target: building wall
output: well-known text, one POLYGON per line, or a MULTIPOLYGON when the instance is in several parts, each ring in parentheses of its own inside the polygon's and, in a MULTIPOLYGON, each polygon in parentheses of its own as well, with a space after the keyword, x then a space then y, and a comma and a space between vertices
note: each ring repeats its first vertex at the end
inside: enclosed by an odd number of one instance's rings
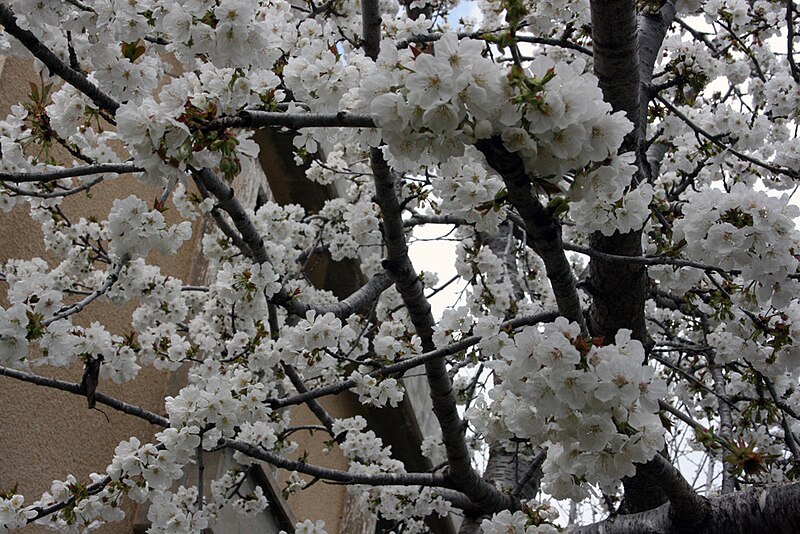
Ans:
MULTIPOLYGON (((88 482, 90 472, 104 472, 118 443, 135 435, 143 442, 151 442, 159 429, 143 421, 100 406, 108 417, 95 410, 87 410, 86 398, 0 376, 0 491, 16 487, 29 504, 50 488, 51 481, 74 474, 80 482, 88 482)), ((29 218, 27 203, 21 202, 9 213, 0 213, 0 264, 11 258, 43 257, 52 263, 56 259, 44 249, 40 226, 29 218)), ((120 385, 101 380, 99 391, 158 413, 164 413, 163 400, 166 392, 176 393, 184 382, 181 377, 145 367, 134 381, 120 385)), ((145 199, 155 199, 160 192, 145 186, 132 176, 121 176, 93 188, 91 195, 81 194, 70 197, 62 205, 69 216, 107 218, 113 199, 135 194, 145 199)), ((344 487, 319 484, 289 500, 296 518, 324 519, 331 533, 339 532, 347 495, 344 487)), ((31 82, 39 82, 30 61, 17 58, 0 58, 0 112, 3 118, 13 105, 25 100, 31 82)), ((155 252, 150 259, 161 267, 163 272, 191 283, 202 283, 205 277, 204 266, 199 254, 201 223, 195 223, 192 239, 175 256, 161 257, 155 252)), ((114 334, 127 334, 135 303, 117 307, 101 297, 74 318, 75 324, 88 325, 95 321, 102 323, 114 334)), ((127 516, 123 522, 105 526, 100 533, 123 533, 146 527, 146 509, 135 510, 136 504, 126 500, 123 506, 127 516)), ((66 369, 34 367, 34 373, 79 383, 83 372, 81 363, 66 369)), ((246 196, 245 202, 253 203, 258 186, 263 184, 263 173, 257 173, 260 183, 249 180, 235 185, 237 194, 246 196)), ((347 401, 327 400, 326 405, 337 418, 354 414, 353 400, 347 401)), ((336 452, 325 457, 311 456, 311 460, 334 468, 347 469, 345 459, 336 452)), ((323 437, 318 433, 313 436, 297 434, 302 450, 319 450, 323 437)), ((298 424, 312 423, 313 416, 306 410, 298 410, 298 424)), ((21 531, 28 533, 49 532, 45 527, 30 525, 21 531)), ((175 209, 165 212, 168 222, 178 214, 175 209)), ((223 528, 220 532, 237 532, 223 528)), ((283 481, 288 474, 280 474, 283 481)))
MULTIPOLYGON (((85 398, 0 376, 0 419, 3 423, 0 440, 0 489, 9 489, 16 484, 20 493, 33 500, 49 489, 53 479, 63 479, 72 472, 83 483, 91 472, 104 472, 118 443, 135 435, 143 442, 152 441, 156 428, 147 422, 104 408, 109 420, 97 410, 88 410, 85 398)), ((52 263, 55 258, 44 249, 40 226, 29 218, 27 203, 21 202, 9 213, 0 213, 0 263, 12 258, 43 257, 52 263)), ((81 194, 67 198, 63 204, 65 212, 72 217, 93 215, 102 220, 106 218, 114 199, 136 193, 145 199, 156 198, 158 193, 131 176, 122 176, 92 188, 91 195, 81 194)), ((150 368, 143 368, 136 380, 119 386, 107 380, 100 383, 99 391, 163 414, 163 398, 168 375, 150 368)), ((39 82, 30 62, 17 58, 7 58, 0 79, 0 112, 5 116, 11 106, 24 100, 29 90, 29 82, 39 82)), ((75 323, 86 326, 97 320, 115 334, 127 333, 135 303, 119 307, 99 298, 75 318, 75 323)), ((153 257, 165 273, 190 281, 195 264, 199 233, 195 227, 195 238, 184 246, 175 257, 153 257)), ((66 369, 32 368, 35 373, 80 383, 83 371, 81 363, 66 369)), ((105 528, 104 532, 130 532, 133 517, 131 503, 123 505, 128 513, 125 523, 105 528)), ((24 532, 46 531, 42 527, 28 526, 24 532)), ((167 219, 176 214, 174 209, 166 213, 167 219)))

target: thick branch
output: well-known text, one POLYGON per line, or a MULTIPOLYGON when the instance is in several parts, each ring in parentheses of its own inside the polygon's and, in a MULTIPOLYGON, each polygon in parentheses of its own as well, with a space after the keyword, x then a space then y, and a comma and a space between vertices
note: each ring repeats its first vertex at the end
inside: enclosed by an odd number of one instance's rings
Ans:
MULTIPOLYGON (((653 70, 664 38, 675 17, 675 0, 669 0, 664 2, 658 13, 639 15, 638 20, 638 43, 639 83, 644 87, 651 83, 653 70)), ((641 139, 644 139, 647 117, 647 101, 644 95, 639 95, 642 100, 639 107, 639 123, 641 127, 641 139)))
POLYGON ((728 534, 750 534, 756 532, 773 532, 787 533, 800 531, 800 482, 788 485, 753 488, 731 494, 710 498, 708 505, 709 510, 707 520, 704 526, 686 530, 686 526, 675 522, 671 504, 666 504, 656 509, 629 515, 618 515, 600 522, 570 530, 570 534, 613 534, 670 533, 691 532, 697 534, 723 533, 728 534))
POLYGON ((793 78, 797 84, 800 84, 800 69, 799 71, 794 56, 794 40, 795 36, 794 17, 794 11, 793 0, 786 0, 786 10, 785 19, 787 23, 787 57, 790 67, 790 71, 793 78))
MULTIPOLYGON (((707 354, 708 364, 711 369, 711 373, 713 381, 713 389, 718 399, 727 399, 726 384, 723 374, 722 367, 715 362, 715 350, 710 350, 707 354)), ((719 413, 720 421, 720 436, 726 440, 733 441, 733 427, 731 409, 729 405, 725 402, 718 402, 717 408, 719 413)), ((735 490, 735 476, 734 467, 727 462, 723 462, 723 467, 721 493, 729 493, 735 490)))
POLYGON ((639 112, 640 102, 640 84, 638 55, 637 22, 635 0, 594 0, 590 1, 592 28, 592 41, 594 53, 594 71, 606 101, 611 104, 614 111, 623 111, 634 125, 634 130, 629 139, 627 150, 634 149, 639 139, 643 138, 644 125, 641 121, 639 112))
POLYGON ((362 0, 361 4, 362 12, 362 44, 365 54, 373 60, 377 60, 380 50, 381 15, 378 2, 374 0, 362 0))
MULTIPOLYGON (((370 156, 376 189, 375 199, 381 210, 383 218, 383 233, 387 256, 384 264, 395 280, 396 287, 407 309, 411 320, 426 352, 434 351, 433 332, 434 321, 429 303, 424 295, 423 287, 409 258, 402 218, 402 209, 397 198, 393 176, 379 149, 373 149, 370 156)), ((471 458, 463 432, 464 426, 457 410, 456 400, 443 356, 425 361, 426 376, 430 387, 433 410, 442 429, 442 435, 448 461, 448 475, 456 488, 468 495, 475 502, 492 510, 513 506, 508 498, 483 481, 471 465, 471 458)))
POLYGON ((541 204, 532 191, 532 185, 525 172, 523 163, 518 155, 507 151, 499 137, 478 141, 476 146, 485 156, 488 164, 502 177, 508 190, 509 199, 524 221, 529 240, 537 254, 542 258, 561 314, 571 321, 578 322, 583 332, 587 331, 582 312, 572 267, 567 259, 562 245, 560 225, 551 212, 541 204))
MULTIPOLYGON (((646 164, 639 150, 646 128, 640 111, 643 106, 640 84, 640 65, 650 60, 640 61, 635 2, 631 0, 595 0, 591 2, 594 67, 605 100, 611 104, 614 111, 623 111, 634 124, 634 129, 623 144, 623 150, 636 150, 640 179, 647 174, 641 171, 646 164)), ((589 313, 589 327, 592 334, 612 338, 621 327, 630 329, 634 338, 645 341, 647 336, 644 315, 646 275, 643 267, 609 262, 593 257, 590 263, 590 275, 585 287, 593 297, 589 313)), ((622 235, 616 233, 609 237, 596 232, 591 239, 591 248, 606 254, 641 257, 641 230, 622 235)), ((651 39, 647 49, 657 48, 656 39, 651 39)))
POLYGON ((708 517, 709 509, 707 499, 697 494, 680 472, 671 462, 658 453, 654 458, 645 464, 639 466, 636 472, 647 476, 656 483, 667 496, 670 502, 670 519, 674 527, 682 531, 689 531, 702 527, 708 517))
POLYGON ((319 314, 332 313, 335 317, 344 318, 362 309, 369 303, 377 299, 382 293, 393 285, 394 281, 388 271, 379 272, 360 288, 343 300, 334 304, 318 306, 313 306, 306 304, 292 301, 288 302, 284 305, 290 312, 296 315, 304 315, 307 310, 314 310, 319 314))

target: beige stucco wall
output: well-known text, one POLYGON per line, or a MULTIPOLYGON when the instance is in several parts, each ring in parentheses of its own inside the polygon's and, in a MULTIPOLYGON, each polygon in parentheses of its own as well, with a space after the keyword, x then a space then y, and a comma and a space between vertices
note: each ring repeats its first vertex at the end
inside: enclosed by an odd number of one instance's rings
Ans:
MULTIPOLYGON (((87 409, 85 398, 0 376, 0 490, 17 489, 30 502, 48 490, 52 481, 74 474, 80 482, 86 483, 90 472, 104 472, 118 443, 135 435, 143 442, 149 442, 158 429, 140 420, 97 405, 107 414, 110 422, 101 412, 87 409)), ((21 203, 8 214, 0 212, 0 263, 12 258, 43 257, 51 262, 55 259, 44 249, 40 227, 29 218, 26 203, 21 203)), ((134 193, 147 200, 156 198, 159 192, 146 187, 132 176, 115 178, 92 189, 91 197, 83 194, 68 198, 63 204, 64 210, 70 217, 91 216, 106 219, 113 200, 134 193)), ((318 483, 307 490, 290 498, 290 505, 297 519, 323 519, 330 533, 348 531, 341 524, 347 498, 344 487, 318 483)), ((134 381, 120 386, 103 380, 97 390, 162 414, 165 391, 176 389, 175 377, 168 386, 168 375, 145 367, 134 381)), ((37 81, 30 62, 10 57, 0 68, 0 116, 5 116, 12 105, 23 101, 29 89, 28 81, 37 81)), ((197 260, 199 227, 196 223, 192 242, 186 243, 176 256, 162 258, 155 254, 150 258, 161 267, 163 272, 194 284, 202 279, 202 264, 197 260)), ((102 322, 113 334, 124 334, 130 330, 130 314, 136 305, 116 306, 101 298, 90 305, 75 320, 76 324, 87 325, 94 321, 102 322)), ((310 451, 309 461, 337 469, 346 469, 346 461, 337 451, 327 455, 319 453, 327 436, 317 431, 313 436, 298 433, 294 438, 301 443, 300 451, 310 451)), ((353 397, 345 396, 323 402, 334 417, 347 417, 360 410, 353 397)), ((34 368, 35 373, 80 383, 83 367, 79 364, 68 369, 34 368)), ((125 522, 106 526, 98 532, 109 533, 131 532, 136 515, 133 503, 126 500, 123 506, 127 516, 125 522)), ((307 410, 298 410, 295 424, 319 424, 307 410)), ((50 531, 45 528, 32 525, 21 530, 28 533, 50 531)), ((166 212, 168 220, 176 214, 174 209, 166 212)), ((0 282, 0 296, 5 293, 4 283, 0 282)), ((279 479, 284 482, 288 474, 281 473, 279 479)))
MULTIPOLYGON (((53 479, 62 479, 72 472, 81 482, 87 482, 90 472, 104 472, 118 443, 133 436, 149 442, 157 429, 145 422, 109 409, 104 409, 111 422, 100 412, 88 410, 85 398, 0 376, 0 489, 9 489, 18 484, 18 491, 32 501, 48 489, 53 479)), ((27 203, 21 203, 8 214, 0 213, 0 262, 13 258, 43 257, 52 262, 54 258, 45 251, 40 227, 29 218, 27 203)), ((146 199, 155 199, 158 193, 145 187, 135 178, 128 176, 112 180, 93 189, 91 196, 83 194, 67 198, 62 207, 69 217, 90 216, 105 220, 114 199, 135 193, 146 199)), ((109 381, 100 382, 99 391, 162 414, 167 375, 146 367, 135 381, 118 386, 109 381)), ((0 111, 5 115, 11 105, 22 101, 29 90, 28 80, 37 81, 29 62, 10 57, 5 63, 0 81, 0 111)), ((117 306, 99 298, 74 319, 76 324, 87 325, 94 321, 102 322, 115 335, 130 331, 130 315, 135 305, 117 306)), ((154 257, 165 273, 190 281, 197 242, 186 243, 178 255, 167 258, 154 257)), ((77 364, 68 369, 34 368, 32 372, 80 383, 83 365, 77 364)), ((133 514, 129 513, 125 524, 106 528, 105 532, 129 532, 133 514)), ((31 525, 24 532, 35 532, 42 529, 31 525)), ((166 213, 168 221, 175 213, 174 209, 166 213)), ((129 502, 124 508, 131 510, 129 502)))
MULTIPOLYGON (((352 534, 352 526, 344 527, 343 520, 348 496, 344 486, 318 481, 307 489, 289 497, 288 502, 298 520, 310 519, 315 521, 319 519, 325 520, 326 530, 330 533, 352 534)), ((322 452, 330 438, 325 432, 317 431, 312 434, 307 432, 295 434, 294 438, 300 446, 291 457, 296 460, 307 454, 306 461, 311 464, 346 471, 348 467, 347 460, 342 456, 337 447, 331 447, 331 452, 327 454, 322 452)), ((345 418, 359 412, 361 407, 351 395, 340 395, 333 398, 322 399, 321 404, 333 418, 345 418)), ((307 408, 303 407, 293 412, 293 425, 320 425, 319 421, 307 408)), ((279 476, 283 488, 289 476, 289 472, 283 471, 279 476)), ((312 477, 302 474, 302 478, 308 482, 312 482, 312 477)))

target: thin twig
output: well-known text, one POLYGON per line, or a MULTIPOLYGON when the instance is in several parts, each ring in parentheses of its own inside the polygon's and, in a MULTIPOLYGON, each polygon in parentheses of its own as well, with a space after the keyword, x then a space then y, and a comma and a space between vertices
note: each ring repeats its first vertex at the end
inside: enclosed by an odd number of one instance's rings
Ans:
POLYGON ((111 173, 120 173, 118 174, 144 172, 144 169, 131 164, 97 164, 38 172, 0 173, 0 181, 6 181, 16 183, 29 183, 34 182, 45 183, 67 178, 85 176, 94 174, 111 173))
POLYGON ((70 196, 90 190, 93 187, 104 181, 104 177, 101 176, 80 186, 70 189, 48 192, 44 192, 28 190, 16 187, 9 184, 2 184, 6 189, 14 194, 14 196, 25 196, 35 198, 60 198, 70 196))
POLYGON ((80 301, 64 308, 57 313, 51 318, 44 322, 44 326, 48 326, 57 321, 78 313, 88 305, 108 291, 116 282, 121 271, 130 259, 130 256, 126 254, 116 262, 116 263, 110 270, 102 286, 80 301))
POLYGON ((788 168, 772 165, 738 151, 731 146, 720 141, 718 135, 713 135, 695 123, 668 101, 660 95, 655 95, 653 97, 680 119, 696 133, 704 137, 724 151, 729 152, 738 158, 742 160, 777 174, 782 174, 794 179, 800 178, 800 174, 788 168))

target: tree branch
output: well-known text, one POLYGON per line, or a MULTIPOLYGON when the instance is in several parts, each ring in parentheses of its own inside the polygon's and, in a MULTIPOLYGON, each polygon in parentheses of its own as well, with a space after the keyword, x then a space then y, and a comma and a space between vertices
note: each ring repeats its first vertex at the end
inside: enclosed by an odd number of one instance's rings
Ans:
POLYGON ((144 172, 144 169, 131 164, 94 164, 90 165, 39 172, 0 173, 0 181, 6 181, 14 183, 29 183, 34 182, 45 183, 67 178, 77 177, 105 173, 119 173, 117 174, 144 172))
MULTIPOLYGON (((727 401, 726 385, 721 366, 716 363, 715 358, 715 352, 714 349, 707 351, 707 359, 711 372, 713 383, 713 390, 718 399, 727 401)), ((731 408, 727 402, 718 402, 717 407, 720 419, 720 436, 724 439, 733 442, 733 425, 732 421, 731 408)), ((728 463, 723 461, 721 493, 725 494, 735 491, 735 475, 733 466, 728 463)))
MULTIPOLYGON (((306 403, 309 408, 323 425, 331 437, 338 438, 333 430, 334 420, 316 399, 309 399, 306 403)), ((307 393, 308 390, 303 382, 302 377, 299 375, 294 367, 288 364, 284 363, 283 368, 287 376, 290 380, 295 388, 300 394, 307 393)))
POLYGON ((120 258, 117 262, 110 270, 110 271, 101 287, 96 290, 80 301, 63 308, 51 318, 43 322, 44 326, 48 326, 57 321, 78 313, 88 305, 108 291, 118 279, 120 273, 130 258, 127 254, 120 258))
POLYGON ((74 188, 45 192, 28 190, 12 186, 9 184, 2 184, 5 188, 16 196, 26 196, 36 198, 61 198, 77 194, 89 190, 96 185, 104 181, 104 177, 101 176, 74 188))
MULTIPOLYGON (((264 242, 243 206, 236 198, 232 189, 209 169, 194 172, 193 176, 201 191, 205 191, 216 199, 220 208, 229 215, 239 235, 232 231, 224 220, 220 227, 226 235, 232 239, 234 244, 244 254, 258 264, 270 262, 264 242)), ((377 274, 361 288, 339 303, 318 307, 297 302, 282 288, 271 300, 296 315, 303 316, 310 310, 314 310, 319 314, 331 313, 340 318, 345 317, 354 313, 371 301, 375 299, 392 284, 392 279, 386 272, 377 274)))
MULTIPOLYGON (((374 486, 387 485, 414 485, 452 487, 446 476, 438 474, 422 473, 360 475, 313 465, 298 461, 289 460, 252 445, 223 437, 221 444, 254 458, 265 461, 278 467, 299 472, 332 481, 351 484, 361 484, 374 486)), ((83 396, 82 388, 79 384, 48 378, 0 366, 0 374, 23 381, 83 396)), ((96 393, 96 401, 124 413, 138 417, 158 426, 166 428, 171 426, 168 419, 146 410, 101 393, 96 393)))
POLYGON ((210 122, 207 127, 211 130, 229 128, 260 128, 270 126, 279 126, 292 128, 329 127, 375 128, 376 126, 372 118, 368 116, 356 115, 345 112, 340 112, 333 114, 311 113, 293 114, 281 112, 252 111, 244 110, 234 117, 222 117, 210 122))
POLYGON ((773 165, 747 155, 720 141, 720 135, 713 135, 695 123, 668 101, 659 95, 655 95, 654 98, 671 111, 674 115, 680 119, 692 130, 697 134, 703 136, 725 152, 729 152, 741 160, 752 164, 774 173, 784 175, 794 179, 800 179, 800 174, 788 168, 773 165))
MULTIPOLYGON (((443 348, 430 351, 418 356, 390 365, 385 366, 368 374, 377 378, 395 375, 401 375, 407 371, 423 364, 432 359, 438 359, 455 354, 479 343, 482 338, 478 336, 470 336, 443 348)), ((311 390, 304 394, 290 396, 268 402, 271 407, 275 409, 291 405, 296 405, 304 403, 309 399, 322 397, 339 393, 355 386, 357 382, 353 379, 349 379, 311 390)), ((524 326, 553 321, 559 316, 559 312, 551 311, 529 316, 523 316, 500 324, 501 329, 514 329, 524 326)))
POLYGON ((787 58, 790 66, 790 70, 792 77, 798 85, 800 83, 800 72, 794 58, 793 42, 795 37, 794 16, 794 11, 793 0, 786 0, 786 13, 785 18, 787 25, 787 58))
POLYGON ((14 13, 4 4, 0 4, 0 22, 7 32, 18 40, 38 59, 54 74, 60 77, 66 82, 73 86, 84 94, 99 108, 109 112, 115 114, 120 104, 104 93, 95 85, 88 80, 84 75, 76 71, 58 57, 31 32, 23 29, 18 26, 14 13))
POLYGON ((282 305, 289 311, 294 314, 304 316, 307 310, 315 310, 317 314, 323 314, 330 313, 339 318, 344 318, 362 309, 369 303, 375 300, 386 290, 394 284, 393 278, 388 271, 385 270, 375 275, 360 288, 343 300, 334 304, 318 306, 312 306, 307 304, 294 301, 290 301, 282 305))
POLYGON ((372 486, 384 486, 388 485, 403 486, 424 486, 453 488, 445 475, 430 473, 387 473, 363 475, 318 466, 299 461, 290 460, 266 450, 244 442, 222 438, 221 445, 240 452, 250 457, 261 460, 283 469, 295 471, 322 479, 345 484, 358 484, 372 486))
POLYGON ((610 103, 614 111, 623 111, 634 125, 634 131, 628 136, 629 141, 625 150, 635 149, 637 141, 642 138, 645 125, 641 123, 640 111, 640 73, 638 55, 637 22, 635 0, 590 0, 592 28, 592 42, 594 54, 594 71, 606 102, 610 103))
MULTIPOLYGON (((76 497, 71 497, 65 501, 42 507, 40 506, 32 507, 31 510, 36 511, 37 515, 27 520, 28 525, 47 516, 57 512, 74 504, 76 500, 76 497)), ((94 495, 102 491, 112 480, 110 476, 106 476, 106 477, 85 487, 85 490, 88 495, 94 495)))
POLYGON ((572 42, 567 39, 558 39, 521 35, 515 35, 515 41, 536 44, 540 44, 552 46, 556 46, 577 51, 590 57, 594 55, 592 50, 588 48, 572 42))
MULTIPOLYGON (((80 384, 55 379, 37 375, 4 367, 0 367, 0 375, 5 376, 26 382, 83 396, 85 394, 80 384)), ((139 407, 119 400, 102 393, 96 392, 95 397, 96 402, 103 404, 123 413, 137 417, 157 426, 168 427, 169 423, 168 419, 139 407)))
POLYGON ((572 269, 563 249, 560 225, 551 212, 541 204, 533 192, 531 182, 525 172, 523 163, 518 155, 507 150, 498 136, 488 139, 477 141, 476 146, 485 156, 488 164, 501 176, 507 187, 509 200, 523 219, 529 240, 534 250, 542 259, 561 314, 569 320, 577 322, 584 333, 588 332, 584 319, 572 269))
MULTIPOLYGON (((370 156, 376 190, 375 201, 380 207, 383 218, 383 234, 387 255, 384 265, 395 280, 395 285, 408 311, 410 319, 421 339, 423 350, 430 353, 434 351, 433 334, 434 321, 429 303, 424 295, 423 287, 409 258, 402 218, 402 210, 395 192, 395 182, 390 170, 379 149, 372 149, 370 156)), ((456 400, 443 356, 429 359, 424 362, 427 379, 430 387, 433 410, 441 427, 443 439, 448 461, 448 475, 455 487, 466 494, 474 501, 490 510, 513 507, 510 499, 482 480, 473 467, 463 431, 464 427, 456 406, 456 400)))
POLYGON ((685 525, 675 522, 671 503, 652 510, 630 515, 618 515, 594 524, 569 530, 569 534, 618 534, 698 532, 737 534, 747 534, 755 532, 778 532, 787 533, 800 531, 800 481, 787 485, 762 487, 754 487, 731 494, 711 498, 708 505, 709 513, 703 530, 683 530, 685 525))

